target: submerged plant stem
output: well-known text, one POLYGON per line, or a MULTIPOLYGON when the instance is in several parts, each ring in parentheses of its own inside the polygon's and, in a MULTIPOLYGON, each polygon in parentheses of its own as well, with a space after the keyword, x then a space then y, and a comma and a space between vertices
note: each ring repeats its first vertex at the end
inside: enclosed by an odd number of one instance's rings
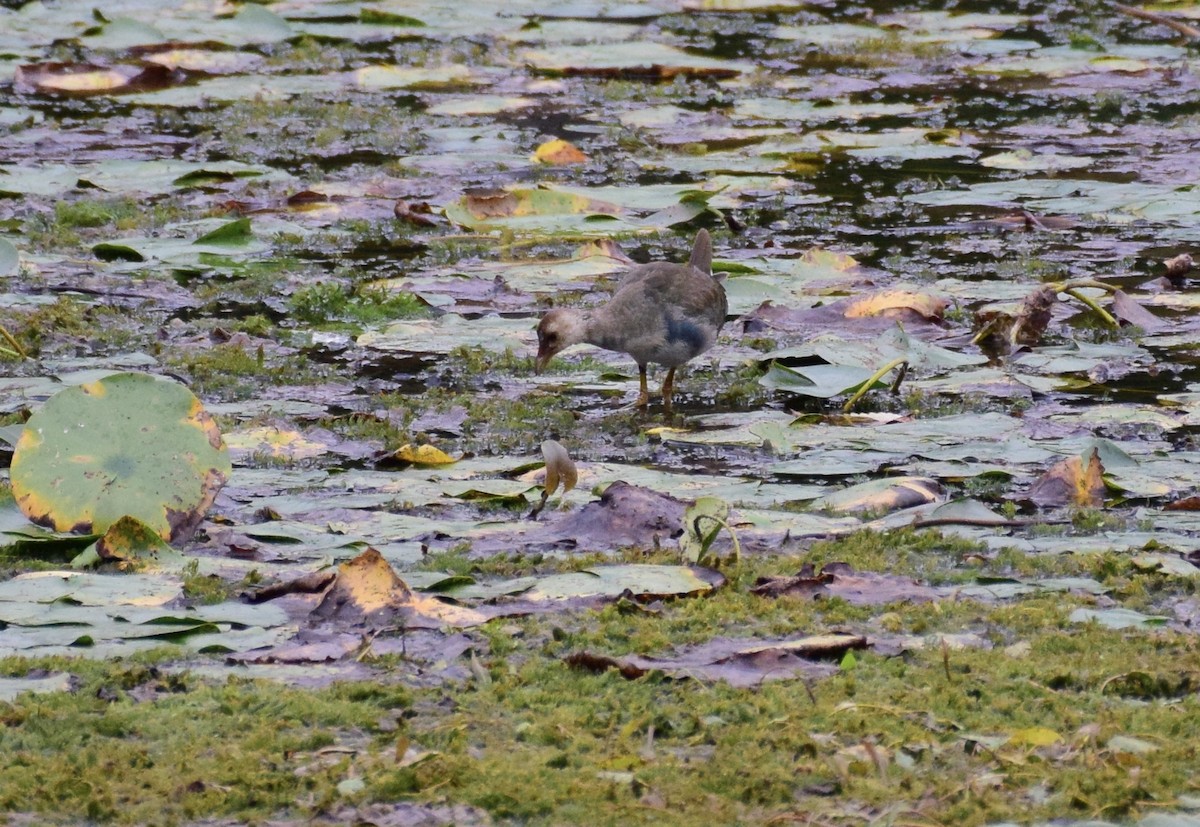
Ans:
POLYGON ((1119 328, 1119 322, 1105 309, 1096 302, 1096 300, 1082 293, 1077 287, 1073 286, 1067 288, 1063 291, 1085 305, 1096 313, 1106 325, 1114 329, 1119 328))
POLYGON ((9 332, 3 325, 0 325, 0 333, 6 341, 12 345, 13 351, 6 348, 0 348, 11 355, 18 356, 24 359, 30 358, 27 353, 20 344, 9 332))
POLYGON ((908 361, 902 358, 897 358, 886 364, 878 370, 868 379, 860 387, 847 401, 843 406, 843 411, 847 412, 884 376, 895 368, 900 367, 901 371, 892 388, 893 393, 898 392, 899 385, 907 371, 908 361))

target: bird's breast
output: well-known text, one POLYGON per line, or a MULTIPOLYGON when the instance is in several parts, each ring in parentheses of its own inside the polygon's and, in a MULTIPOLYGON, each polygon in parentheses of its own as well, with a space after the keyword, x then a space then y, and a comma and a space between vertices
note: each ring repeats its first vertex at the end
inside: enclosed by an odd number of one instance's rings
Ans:
POLYGON ((674 318, 669 314, 664 314, 664 323, 666 344, 673 349, 691 352, 687 358, 697 355, 710 345, 710 337, 708 333, 702 326, 687 318, 674 318))

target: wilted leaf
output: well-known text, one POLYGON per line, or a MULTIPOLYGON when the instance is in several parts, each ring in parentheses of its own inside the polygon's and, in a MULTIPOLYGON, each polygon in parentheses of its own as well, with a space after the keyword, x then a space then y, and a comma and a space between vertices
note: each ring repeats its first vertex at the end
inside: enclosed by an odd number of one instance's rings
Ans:
POLYGON ((124 516, 111 525, 101 538, 72 561, 74 568, 106 562, 115 562, 135 567, 139 570, 180 569, 186 561, 183 555, 166 543, 153 528, 133 517, 124 516))
POLYGON ((1156 316, 1141 305, 1122 290, 1117 290, 1113 292, 1112 305, 1112 311, 1114 316, 1149 333, 1171 328, 1170 323, 1156 316))
POLYGON ((415 627, 426 626, 474 626, 486 621, 487 617, 469 609, 414 594, 375 548, 368 548, 362 554, 339 566, 336 577, 312 613, 312 617, 356 625, 415 627))
POLYGON ((1098 507, 1103 505, 1106 488, 1103 477, 1104 469, 1097 449, 1093 448, 1085 466, 1083 457, 1073 456, 1059 462, 1046 471, 1032 486, 1027 496, 1029 500, 1041 507, 1055 507, 1069 505, 1084 507, 1098 507))
POLYGON ((578 652, 568 656, 565 661, 575 668, 593 671, 618 670, 623 677, 636 679, 651 671, 661 671, 673 677, 724 681, 735 687, 756 686, 766 681, 790 679, 803 676, 823 677, 837 673, 837 665, 849 650, 867 648, 865 637, 847 634, 829 634, 784 641, 752 641, 744 639, 716 639, 691 649, 676 657, 655 658, 637 655, 618 658, 586 652, 578 652))
POLYGON ((1042 285, 1031 291, 1012 315, 1000 312, 982 313, 978 315, 983 326, 983 333, 996 337, 1005 342, 1007 346, 1023 345, 1035 345, 1040 342, 1050 321, 1053 308, 1057 300, 1057 288, 1051 285, 1042 285))
POLYGON ((538 146, 533 158, 536 162, 553 165, 563 165, 580 164, 588 162, 587 156, 571 143, 562 139, 554 139, 538 146))
POLYGON ((1165 274, 1168 278, 1175 279, 1181 278, 1191 272, 1194 267, 1194 260, 1192 256, 1185 253, 1173 257, 1163 262, 1165 269, 1165 274))
POLYGON ((62 531, 86 532, 103 531, 127 514, 142 520, 167 540, 186 538, 203 517, 231 472, 229 456, 217 427, 198 400, 184 386, 143 374, 123 373, 59 392, 28 420, 12 461, 12 491, 23 512, 34 521, 62 531))
POLYGON ((846 563, 831 562, 824 565, 819 573, 815 573, 812 567, 806 564, 797 575, 760 578, 751 589, 751 593, 766 597, 790 596, 812 598, 827 597, 839 597, 854 605, 880 605, 899 601, 926 602, 937 599, 940 595, 939 590, 919 583, 908 577, 867 572, 857 572, 846 563))

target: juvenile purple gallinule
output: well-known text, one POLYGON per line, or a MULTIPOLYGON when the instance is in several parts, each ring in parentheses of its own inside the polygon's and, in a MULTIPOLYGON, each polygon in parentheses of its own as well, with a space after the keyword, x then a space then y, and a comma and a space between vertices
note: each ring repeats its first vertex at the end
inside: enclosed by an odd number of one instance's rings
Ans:
POLYGON ((640 378, 639 408, 648 405, 647 366, 651 361, 669 368, 662 387, 664 408, 670 411, 676 368, 712 347, 726 317, 727 301, 723 285, 711 274, 712 244, 707 230, 700 230, 696 237, 690 260, 687 264, 658 262, 632 267, 620 280, 617 291, 606 305, 589 309, 559 308, 545 314, 538 327, 539 347, 535 365, 539 374, 555 354, 572 345, 585 342, 605 349, 629 354, 638 363, 640 378))

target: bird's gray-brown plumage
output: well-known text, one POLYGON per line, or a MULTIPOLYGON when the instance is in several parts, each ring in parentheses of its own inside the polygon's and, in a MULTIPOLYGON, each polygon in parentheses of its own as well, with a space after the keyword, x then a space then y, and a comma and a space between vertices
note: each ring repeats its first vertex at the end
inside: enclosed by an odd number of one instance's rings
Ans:
POLYGON ((711 272, 712 246, 708 231, 700 230, 696 237, 690 260, 687 264, 658 262, 632 267, 621 277, 617 290, 608 303, 593 309, 562 308, 549 311, 538 325, 539 348, 535 368, 540 373, 555 354, 574 344, 585 342, 605 349, 628 353, 639 366, 640 392, 637 404, 641 407, 648 405, 647 364, 653 362, 668 367, 662 390, 665 409, 670 410, 676 368, 712 347, 728 313, 725 290, 711 272))

